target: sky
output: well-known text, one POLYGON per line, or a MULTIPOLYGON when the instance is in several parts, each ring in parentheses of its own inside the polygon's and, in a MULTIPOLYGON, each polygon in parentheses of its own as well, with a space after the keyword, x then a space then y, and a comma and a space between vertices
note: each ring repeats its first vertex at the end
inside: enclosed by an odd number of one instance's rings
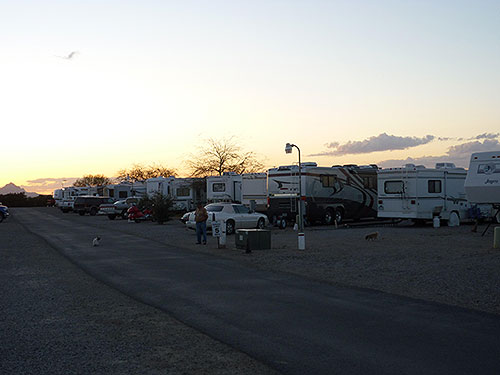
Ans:
POLYGON ((314 161, 323 166, 355 163, 397 167, 409 162, 432 167, 436 161, 450 161, 467 168, 471 152, 500 150, 500 1, 320 1, 271 0, 237 1, 105 1, 46 1, 0 0, 0 126, 2 138, 2 155, 0 163, 0 187, 11 182, 30 190, 45 194, 86 174, 116 175, 117 171, 135 164, 161 164, 176 169, 181 177, 187 173, 184 162, 208 138, 235 137, 243 149, 255 152, 267 167, 296 163, 298 154, 284 154, 287 141, 299 145, 303 161, 314 161))

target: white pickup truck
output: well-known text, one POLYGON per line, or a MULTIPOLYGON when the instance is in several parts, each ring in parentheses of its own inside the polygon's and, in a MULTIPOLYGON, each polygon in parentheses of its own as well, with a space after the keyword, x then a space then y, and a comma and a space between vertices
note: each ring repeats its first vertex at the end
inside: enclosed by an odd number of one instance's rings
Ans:
POLYGON ((139 197, 130 197, 123 200, 120 200, 111 204, 110 203, 106 204, 100 204, 99 209, 98 215, 107 215, 110 220, 114 220, 117 216, 127 220, 127 211, 133 204, 137 204, 141 198, 139 197))
POLYGON ((73 211, 75 198, 76 197, 72 196, 62 200, 59 204, 59 207, 63 213, 67 213, 68 212, 73 211))

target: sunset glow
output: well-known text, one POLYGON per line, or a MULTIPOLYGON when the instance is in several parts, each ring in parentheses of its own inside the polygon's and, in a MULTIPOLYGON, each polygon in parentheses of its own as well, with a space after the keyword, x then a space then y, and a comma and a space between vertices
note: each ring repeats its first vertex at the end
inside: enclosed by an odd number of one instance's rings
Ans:
POLYGON ((296 162, 296 157, 283 152, 286 141, 300 145, 305 159, 323 165, 351 163, 363 164, 400 165, 408 158, 432 166, 436 160, 449 160, 465 167, 472 151, 500 150, 500 52, 499 1, 372 2, 353 1, 104 1, 7 1, 0 3, 0 31, 2 38, 0 80, 0 124, 2 131, 2 161, 0 165, 0 187, 11 182, 42 194, 52 191, 66 180, 96 173, 112 176, 135 163, 161 163, 186 174, 183 162, 207 138, 235 137, 244 149, 255 151, 267 167, 296 162))

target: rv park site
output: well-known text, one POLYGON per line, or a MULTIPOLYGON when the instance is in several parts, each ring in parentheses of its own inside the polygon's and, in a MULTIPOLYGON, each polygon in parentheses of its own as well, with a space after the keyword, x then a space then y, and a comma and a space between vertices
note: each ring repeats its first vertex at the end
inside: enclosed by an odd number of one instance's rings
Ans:
MULTIPOLYGON (((138 183, 83 189, 84 195, 72 188, 55 192, 56 207, 10 208, 10 216, 0 226, 6 249, 3 270, 9 290, 9 328, 22 325, 25 331, 53 336, 57 325, 62 327, 51 347, 38 349, 47 359, 66 346, 73 353, 83 350, 84 355, 95 357, 94 344, 100 346, 100 359, 80 364, 85 372, 130 373, 210 373, 235 374, 258 373, 322 374, 339 373, 498 373, 500 369, 500 272, 500 249, 496 247, 498 191, 493 182, 500 153, 472 154, 469 171, 446 163, 431 169, 413 165, 379 171, 374 165, 321 167, 314 164, 302 165, 300 179, 296 165, 282 166, 250 177, 254 192, 246 195, 244 176, 229 174, 206 179, 205 185, 166 177, 138 183), (252 230, 270 235, 270 246, 251 248, 238 246, 246 227, 234 216, 220 220, 223 227, 232 220, 237 233, 226 233, 224 247, 214 228, 206 245, 197 244, 196 232, 189 227, 188 213, 203 198, 208 207, 246 207, 245 215, 267 215, 266 227, 252 230), (83 199, 94 199, 101 194, 112 203, 115 192, 123 200, 140 194, 179 194, 172 204, 179 208, 175 216, 161 225, 151 220, 137 220, 76 205, 83 199), (22 306, 41 303, 31 288, 36 287, 44 298, 58 298, 60 309, 36 312, 22 306), (21 265, 15 262, 17 252, 40 258, 35 249, 42 251, 45 270, 26 260, 21 265), (300 227, 296 221, 299 208, 304 216, 305 249, 300 249, 300 227), (62 210, 63 193, 71 192, 74 205, 71 210, 62 210), (109 331, 104 348, 100 336, 101 322, 109 331), (24 282, 13 284, 9 275, 24 282), (42 314, 40 328, 28 322, 39 321, 42 314), (60 283, 54 292, 46 291, 60 283)), ((14 348, 24 345, 17 337, 5 345, 9 360, 2 365, 8 373, 20 365, 14 348)), ((44 361, 34 358, 31 363, 42 368, 44 361)), ((212 221, 217 221, 218 210, 214 208, 212 221)))

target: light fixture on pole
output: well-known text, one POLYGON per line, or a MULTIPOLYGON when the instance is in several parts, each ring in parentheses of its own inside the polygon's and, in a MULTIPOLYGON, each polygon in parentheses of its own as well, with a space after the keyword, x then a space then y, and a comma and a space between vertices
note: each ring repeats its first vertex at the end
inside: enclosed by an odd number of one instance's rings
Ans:
POLYGON ((297 148, 298 152, 298 162, 299 160, 298 169, 299 188, 298 203, 298 250, 305 250, 305 240, 303 220, 303 206, 302 204, 303 200, 302 194, 301 171, 301 154, 300 149, 296 144, 287 143, 285 147, 285 152, 288 154, 292 153, 293 147, 297 148))

